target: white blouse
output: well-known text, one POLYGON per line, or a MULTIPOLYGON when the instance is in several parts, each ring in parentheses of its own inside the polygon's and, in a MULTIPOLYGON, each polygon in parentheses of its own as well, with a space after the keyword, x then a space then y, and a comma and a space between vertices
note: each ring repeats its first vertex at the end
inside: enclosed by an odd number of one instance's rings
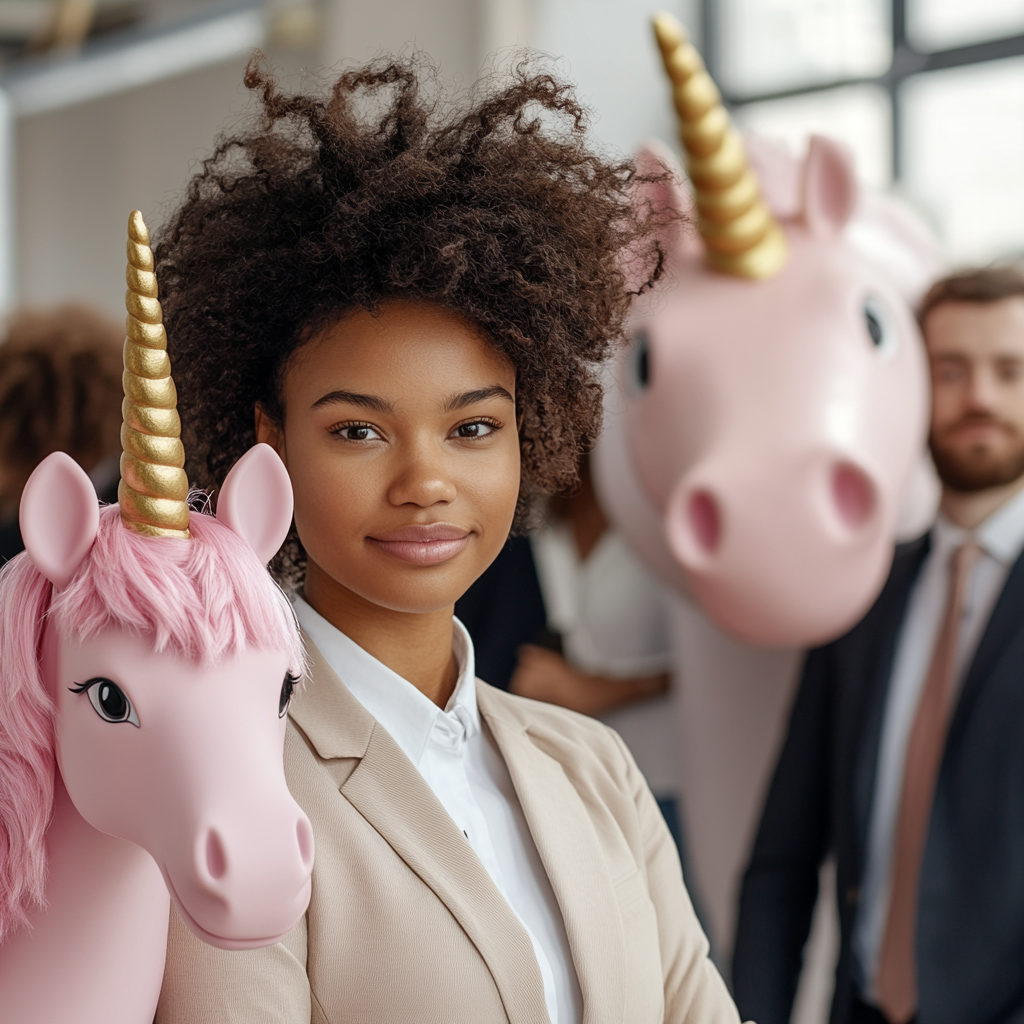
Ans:
MULTIPOLYGON (((626 678, 668 673, 671 669, 671 646, 668 615, 669 599, 664 589, 630 552, 620 534, 612 528, 606 530, 586 559, 581 561, 569 525, 555 520, 529 537, 550 629, 562 635, 564 656, 571 665, 585 672, 611 678, 626 678)), ((625 740, 654 793, 660 797, 674 796, 677 788, 677 728, 671 693, 659 697, 624 706, 600 717, 625 740)))
POLYGON ((453 620, 453 648, 460 672, 455 691, 443 711, 414 686, 373 657, 316 612, 299 596, 294 603, 298 622, 345 685, 394 740, 421 774, 462 832, 529 935, 539 965, 551 1024, 579 1024, 582 1018, 582 1000, 562 917, 501 753, 482 720, 477 707, 474 650, 469 634, 457 618, 453 620))

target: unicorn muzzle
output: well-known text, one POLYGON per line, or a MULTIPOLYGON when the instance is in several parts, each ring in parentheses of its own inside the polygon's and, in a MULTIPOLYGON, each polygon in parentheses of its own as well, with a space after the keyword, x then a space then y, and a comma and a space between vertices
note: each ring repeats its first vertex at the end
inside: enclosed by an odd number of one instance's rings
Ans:
POLYGON ((165 863, 164 874, 177 908, 192 931, 206 943, 225 949, 249 949, 275 941, 291 930, 305 911, 310 898, 314 845, 311 822, 287 794, 285 799, 265 802, 246 815, 234 814, 192 831, 192 839, 179 863, 165 863))
POLYGON ((780 486, 777 458, 752 461, 777 468, 772 474, 740 473, 723 460, 704 460, 677 483, 664 506, 663 521, 668 547, 687 573, 695 594, 719 625, 753 642, 806 644, 810 638, 834 633, 837 610, 863 595, 854 612, 862 611, 876 584, 879 568, 888 552, 883 490, 873 473, 857 459, 833 453, 794 461, 786 473, 788 484, 780 486))

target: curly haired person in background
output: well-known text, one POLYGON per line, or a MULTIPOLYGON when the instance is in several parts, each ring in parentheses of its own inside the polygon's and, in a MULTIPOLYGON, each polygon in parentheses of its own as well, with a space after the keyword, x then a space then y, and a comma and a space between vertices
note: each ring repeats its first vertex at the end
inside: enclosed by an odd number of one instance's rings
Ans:
POLYGON ((287 465, 295 490, 295 528, 275 566, 291 586, 312 661, 311 676, 292 703, 285 758, 290 788, 313 822, 317 845, 311 905, 301 926, 275 947, 235 954, 206 947, 173 920, 159 1024, 472 1021, 476 1024, 608 1021, 736 1022, 738 1018, 690 906, 673 841, 643 778, 617 735, 592 719, 496 690, 475 678, 472 642, 452 612, 455 601, 494 559, 532 497, 562 490, 574 482, 580 453, 600 427, 598 364, 621 339, 631 295, 661 273, 650 211, 632 206, 633 166, 604 159, 589 146, 584 112, 569 88, 527 64, 458 104, 438 98, 415 63, 382 61, 341 74, 327 96, 285 96, 257 62, 249 66, 245 83, 260 96, 258 120, 249 130, 224 139, 193 180, 157 251, 157 268, 195 482, 216 487, 236 457, 258 439, 274 446, 287 465))
POLYGON ((0 564, 23 550, 18 520, 18 507, 23 487, 38 463, 55 451, 65 451, 90 473, 100 496, 107 501, 116 502, 118 475, 123 329, 117 323, 85 305, 69 304, 53 309, 24 308, 11 315, 0 350, 0 564))

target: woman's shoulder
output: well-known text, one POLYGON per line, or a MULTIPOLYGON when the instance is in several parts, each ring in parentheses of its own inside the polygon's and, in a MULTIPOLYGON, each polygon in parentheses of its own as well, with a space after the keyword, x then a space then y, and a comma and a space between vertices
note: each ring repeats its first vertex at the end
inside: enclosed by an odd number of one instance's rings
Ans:
POLYGON ((554 704, 519 696, 493 687, 481 680, 477 680, 477 694, 481 712, 487 719, 497 719, 526 733, 534 744, 568 768, 601 767, 601 773, 613 776, 623 784, 628 776, 639 774, 632 756, 616 732, 598 720, 554 704))

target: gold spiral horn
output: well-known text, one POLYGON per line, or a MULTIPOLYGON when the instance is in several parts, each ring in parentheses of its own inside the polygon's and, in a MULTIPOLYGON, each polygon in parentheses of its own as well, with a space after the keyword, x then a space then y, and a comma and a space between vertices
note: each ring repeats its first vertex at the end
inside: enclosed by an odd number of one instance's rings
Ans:
POLYGON ((773 276, 783 268, 789 253, 785 235, 760 195, 760 188, 748 164, 743 143, 699 54, 689 41, 682 25, 670 14, 660 13, 653 19, 654 30, 668 76, 673 84, 673 99, 680 123, 680 136, 686 159, 686 169, 694 189, 699 218, 699 228, 706 246, 708 265, 720 272, 734 276, 761 279, 773 276))
POLYGON ((122 450, 118 496, 122 520, 127 527, 144 535, 189 538, 188 480, 184 470, 184 451, 180 438, 180 422, 176 407, 176 391, 171 372, 148 230, 139 211, 133 211, 128 221, 126 319, 127 336, 124 347, 122 450))

